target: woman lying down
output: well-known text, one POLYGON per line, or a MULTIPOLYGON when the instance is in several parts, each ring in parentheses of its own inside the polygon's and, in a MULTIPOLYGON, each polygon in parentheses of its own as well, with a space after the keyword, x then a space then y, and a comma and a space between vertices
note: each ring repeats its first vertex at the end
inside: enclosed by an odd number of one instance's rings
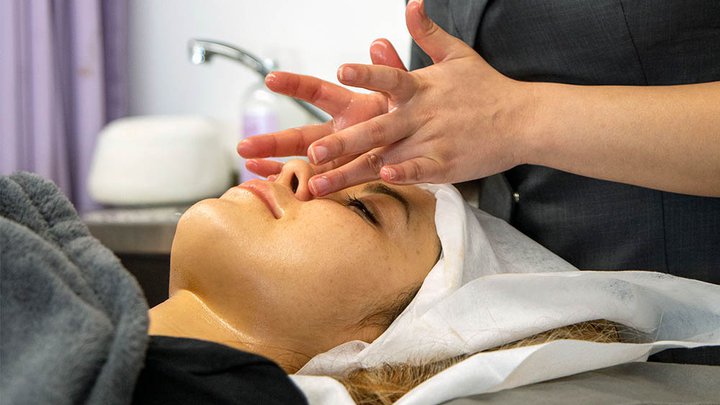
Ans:
POLYGON ((644 358, 665 347, 720 344, 720 286, 649 272, 579 272, 502 222, 467 206, 453 187, 444 185, 392 186, 375 181, 320 199, 312 199, 306 187, 311 168, 301 160, 287 163, 275 181, 251 181, 227 191, 221 198, 204 200, 191 207, 180 219, 171 253, 170 299, 149 310, 136 284, 113 255, 90 236, 67 201, 52 184, 26 173, 0 179, 0 259, 2 296, 1 389, 7 403, 286 403, 355 401, 359 403, 434 403, 469 394, 493 391, 644 358))

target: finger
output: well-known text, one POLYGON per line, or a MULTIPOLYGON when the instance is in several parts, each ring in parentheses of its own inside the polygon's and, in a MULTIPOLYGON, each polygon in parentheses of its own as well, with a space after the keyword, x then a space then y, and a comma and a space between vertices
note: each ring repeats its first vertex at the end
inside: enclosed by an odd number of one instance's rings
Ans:
POLYGON ((346 109, 352 98, 352 92, 345 88, 311 76, 302 75, 286 72, 272 72, 266 76, 265 81, 268 88, 275 92, 306 101, 318 107, 332 116, 338 114, 346 109))
POLYGON ((374 41, 373 42, 370 47, 370 54, 372 63, 376 65, 382 65, 399 69, 406 71, 408 70, 405 66, 391 42, 386 39, 382 38, 374 41))
POLYGON ((389 183, 401 185, 406 184, 415 184, 424 182, 439 183, 445 182, 445 175, 439 162, 430 158, 424 156, 404 161, 398 164, 386 165, 380 169, 379 176, 382 180, 389 183))
POLYGON ((454 37, 446 32, 436 24, 425 14, 423 0, 411 0, 406 7, 406 23, 409 33, 421 49, 436 63, 442 61, 461 57, 474 54, 474 50, 459 39, 454 37))
POLYGON ((336 169, 328 171, 322 174, 312 177, 308 183, 311 193, 317 197, 323 196, 346 188, 373 180, 379 179, 379 172, 384 163, 381 150, 375 150, 359 156, 350 162, 336 169))
POLYGON ((237 148, 239 155, 245 158, 255 158, 289 156, 303 156, 307 154, 307 149, 312 143, 333 132, 332 123, 328 122, 323 124, 309 125, 297 128, 292 128, 274 133, 252 136, 245 139, 238 143, 237 148))
POLYGON ((345 156, 331 161, 320 165, 316 165, 310 164, 316 174, 324 173, 331 170, 335 169, 348 163, 357 158, 357 155, 352 155, 348 156, 345 156))
POLYGON ((344 129, 334 134, 325 137, 313 143, 308 149, 308 157, 313 164, 318 165, 343 156, 363 153, 377 147, 391 144, 411 134, 410 122, 394 113, 387 113, 344 129))
POLYGON ((245 167, 252 172, 260 176, 267 177, 280 173, 284 163, 266 159, 250 159, 245 162, 245 167))
POLYGON ((379 65, 345 64, 338 69, 338 79, 341 83, 355 87, 359 87, 387 94, 393 101, 402 102, 406 101, 413 97, 418 87, 418 83, 414 76, 406 71, 396 68, 379 65))

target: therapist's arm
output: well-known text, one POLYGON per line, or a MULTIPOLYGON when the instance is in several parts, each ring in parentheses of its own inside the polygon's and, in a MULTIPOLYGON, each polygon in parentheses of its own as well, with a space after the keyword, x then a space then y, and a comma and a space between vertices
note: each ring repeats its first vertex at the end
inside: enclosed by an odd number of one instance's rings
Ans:
POLYGON ((545 83, 536 84, 537 105, 532 127, 524 137, 528 148, 524 161, 590 177, 632 184, 660 190, 697 195, 720 196, 720 82, 671 86, 580 86, 545 83))

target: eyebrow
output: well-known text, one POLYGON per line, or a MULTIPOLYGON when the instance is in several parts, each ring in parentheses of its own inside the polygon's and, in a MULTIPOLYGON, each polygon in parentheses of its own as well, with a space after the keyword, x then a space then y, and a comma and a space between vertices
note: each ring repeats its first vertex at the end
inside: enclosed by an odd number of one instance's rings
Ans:
POLYGON ((373 183, 366 185, 363 189, 364 192, 380 194, 386 195, 395 199, 401 204, 405 211, 406 217, 406 224, 408 224, 410 217, 411 207, 407 199, 400 193, 394 189, 387 186, 381 183, 373 183))

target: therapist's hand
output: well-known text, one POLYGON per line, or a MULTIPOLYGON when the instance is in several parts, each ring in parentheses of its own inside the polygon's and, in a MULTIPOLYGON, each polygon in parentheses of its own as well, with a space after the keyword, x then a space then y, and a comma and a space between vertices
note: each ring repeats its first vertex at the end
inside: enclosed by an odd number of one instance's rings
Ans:
POLYGON ((329 135, 315 136, 307 154, 313 164, 319 165, 344 163, 343 159, 351 160, 340 167, 316 174, 309 183, 312 193, 319 196, 380 177, 386 182, 400 184, 457 182, 491 175, 525 162, 527 143, 523 132, 533 121, 535 105, 532 84, 512 80, 496 71, 470 47, 445 32, 425 15, 421 2, 411 1, 405 10, 408 30, 416 42, 434 61, 434 65, 411 72, 385 66, 346 64, 339 69, 338 76, 343 84, 369 89, 386 95, 389 101, 387 113, 379 108, 367 116, 383 111, 378 115, 329 135))
MULTIPOLYGON (((308 147, 314 141, 358 123, 388 112, 388 110, 396 107, 394 101, 382 93, 358 93, 314 77, 284 72, 273 72, 266 77, 266 85, 273 91, 304 100, 322 109, 332 116, 332 120, 322 124, 299 127, 268 134, 249 137, 238 144, 238 153, 247 159, 246 165, 248 169, 262 176, 271 176, 280 172, 283 163, 261 158, 284 156, 303 156, 308 154, 308 147)), ((407 71, 392 44, 385 39, 378 39, 371 44, 370 51, 372 63, 407 71)), ((357 155, 350 154, 321 165, 315 165, 314 169, 315 173, 321 173, 342 165, 354 159, 357 155)))

